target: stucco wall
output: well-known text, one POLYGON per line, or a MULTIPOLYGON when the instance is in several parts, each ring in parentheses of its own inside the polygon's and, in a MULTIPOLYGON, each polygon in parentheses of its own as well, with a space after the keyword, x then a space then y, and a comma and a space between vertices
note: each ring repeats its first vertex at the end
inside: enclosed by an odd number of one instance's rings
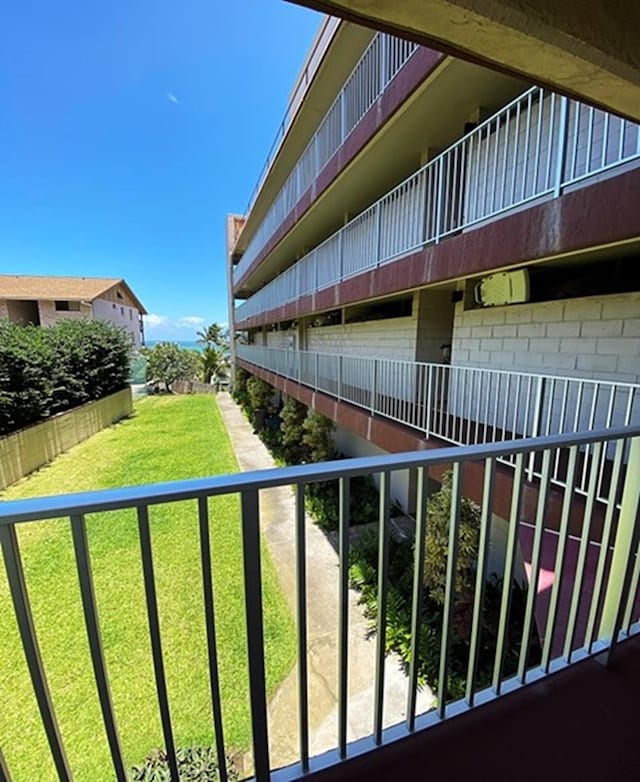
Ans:
MULTIPOLYGON (((339 451, 350 457, 361 457, 389 455, 386 451, 369 441, 358 436, 344 427, 338 425, 334 433, 334 440, 339 451)), ((412 511, 415 507, 415 480, 408 470, 396 471, 391 473, 391 479, 390 494, 393 501, 397 501, 405 510, 412 511)), ((379 474, 373 474, 372 476, 377 487, 379 487, 379 474)))
POLYGON ((81 319, 91 317, 91 306, 81 303, 79 311, 56 311, 54 301, 47 301, 39 300, 38 305, 41 326, 49 326, 62 319, 81 319))
POLYGON ((26 428, 0 439, 0 490, 46 464, 60 454, 104 428, 131 414, 132 410, 132 390, 128 387, 110 396, 58 415, 46 421, 26 428))
POLYGON ((454 364, 510 369, 549 374, 567 374, 580 377, 625 382, 640 382, 640 293, 616 294, 495 308, 464 310, 461 302, 455 308, 452 358, 454 364))
POLYGON ((99 298, 93 302, 93 318, 99 320, 107 320, 123 328, 131 335, 132 341, 135 347, 139 347, 141 343, 141 335, 139 325, 139 315, 138 310, 123 303, 118 303, 99 298))

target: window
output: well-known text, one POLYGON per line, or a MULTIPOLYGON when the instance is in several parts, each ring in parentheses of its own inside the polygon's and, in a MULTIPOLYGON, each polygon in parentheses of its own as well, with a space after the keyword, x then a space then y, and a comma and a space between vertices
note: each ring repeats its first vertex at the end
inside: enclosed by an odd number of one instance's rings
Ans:
POLYGON ((129 310, 129 319, 131 320, 133 319, 132 310, 129 310))
POLYGON ((71 311, 80 312, 80 302, 76 301, 55 300, 55 311, 71 311))
POLYGON ((124 307, 121 306, 120 308, 121 316, 124 316, 124 307))

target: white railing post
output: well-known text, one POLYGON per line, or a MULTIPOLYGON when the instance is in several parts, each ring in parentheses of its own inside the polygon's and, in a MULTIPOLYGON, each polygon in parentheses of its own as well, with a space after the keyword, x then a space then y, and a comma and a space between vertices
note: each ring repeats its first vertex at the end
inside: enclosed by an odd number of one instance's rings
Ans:
POLYGON ((338 359, 338 389, 337 397, 339 401, 342 397, 342 388, 343 360, 343 356, 339 354, 338 359))
MULTIPOLYGON (((604 660, 607 664, 611 662, 629 595, 629 587, 637 553, 640 534, 640 437, 633 437, 630 442, 630 449, 620 508, 617 531, 599 631, 599 639, 609 641, 610 645, 604 660)), ((615 501, 613 497, 609 501, 615 501)))
POLYGON ((436 215, 434 237, 436 245, 440 241, 441 227, 442 203, 444 195, 443 192, 443 168, 444 166, 442 154, 438 159, 438 179, 436 195, 436 215))
MULTIPOLYGON (((536 437, 540 435, 540 424, 542 417, 542 412, 544 403, 545 379, 543 376, 538 376, 534 406, 534 414, 531 432, 529 436, 525 431, 525 436, 536 437)), ((535 460, 535 453, 529 453, 527 472, 527 479, 530 483, 533 480, 535 460)))
POLYGON ((377 373, 377 369, 378 359, 372 359, 371 368, 371 384, 370 405, 370 409, 372 414, 376 413, 375 404, 376 395, 377 373))
POLYGON ((376 267, 380 265, 381 260, 382 238, 381 213, 381 203, 379 200, 375 206, 375 263, 376 267))
POLYGON ((314 385, 316 390, 318 390, 318 371, 319 355, 316 351, 315 356, 315 383, 314 385))
POLYGON ((347 120, 346 115, 346 91, 344 86, 340 94, 340 136, 341 142, 344 142, 347 134, 346 131, 347 120))
POLYGON ((559 127, 557 141, 557 149, 556 170, 554 188, 554 197, 559 197, 562 188, 564 168, 566 158, 568 135, 568 110, 569 100, 565 95, 560 98, 560 108, 559 127))

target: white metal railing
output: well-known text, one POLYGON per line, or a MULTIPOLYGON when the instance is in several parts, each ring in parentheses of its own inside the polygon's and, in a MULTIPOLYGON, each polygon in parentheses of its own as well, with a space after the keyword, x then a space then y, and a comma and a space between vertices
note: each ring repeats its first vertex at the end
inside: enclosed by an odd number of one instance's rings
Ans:
POLYGON ((331 106, 261 222, 233 272, 234 281, 239 280, 246 272, 274 232, 313 183, 326 164, 416 49, 417 44, 377 32, 331 106))
MULTIPOLYGON (((426 363, 245 345, 238 345, 237 356, 243 360, 418 430, 427 438, 434 437, 459 445, 473 445, 533 437, 606 429, 621 426, 640 425, 640 385, 635 384, 461 366, 426 363)), ((588 450, 581 457, 575 488, 582 493, 587 493, 589 465, 593 455, 588 450)), ((552 466, 551 480, 559 484, 565 484, 567 463, 558 458, 552 466)), ((604 464, 611 455, 604 452, 601 457, 597 497, 603 499, 608 478, 604 464)), ((533 462, 527 466, 529 477, 539 476, 541 465, 533 462)))
POLYGON ((640 126, 620 118, 536 87, 529 90, 396 187, 236 308, 236 322, 331 286, 351 276, 376 267, 454 233, 470 228, 538 198, 558 196, 569 185, 640 157, 640 126))
POLYGON ((304 65, 290 96, 283 118, 279 126, 263 167, 246 208, 245 214, 249 213, 257 197, 290 126, 297 113, 300 106, 318 68, 341 22, 338 18, 327 16, 323 20, 312 44, 304 65))
MULTIPOLYGON (((83 614, 96 688, 94 698, 84 701, 93 714, 99 704, 105 735, 93 735, 96 741, 108 740, 113 772, 103 774, 124 782, 129 778, 110 684, 119 674, 105 655, 102 642, 103 626, 96 597, 86 518, 99 513, 101 526, 112 522, 114 510, 132 509, 127 517, 137 530, 159 716, 171 779, 179 780, 170 692, 163 662, 163 640, 174 617, 162 613, 157 596, 151 533, 154 508, 179 501, 190 503, 199 538, 203 610, 176 620, 193 622, 205 638, 212 718, 211 741, 216 749, 221 782, 229 779, 219 672, 215 612, 220 610, 220 594, 213 591, 211 514, 224 512, 225 524, 240 524, 242 532, 241 554, 246 616, 248 686, 233 693, 249 703, 255 776, 258 782, 293 780, 403 738, 486 703, 596 654, 611 656, 617 645, 638 634, 637 594, 640 577, 639 526, 640 427, 473 446, 347 460, 177 482, 0 503, 0 543, 7 586, 42 725, 59 781, 71 782, 74 771, 55 709, 65 708, 52 698, 38 631, 44 623, 62 621, 58 605, 52 614, 39 605, 35 622, 30 600, 32 581, 23 564, 25 541, 17 529, 46 521, 70 531, 79 589, 65 601, 69 610, 83 614), (296 512, 292 524, 298 679, 298 762, 275 773, 269 746, 260 540, 261 524, 259 491, 280 486, 295 488, 296 512), (308 620, 314 610, 306 567, 314 553, 305 526, 304 485, 332 480, 339 481, 337 678, 336 750, 319 758, 311 758, 309 714, 317 694, 308 685, 308 620), (374 689, 376 696, 370 719, 371 739, 348 744, 351 615, 349 591, 350 521, 350 480, 361 475, 380 475, 379 562, 374 689), (405 720, 388 728, 383 721, 386 682, 385 653, 389 588, 391 476, 409 470, 417 472, 415 547, 409 578, 412 584, 405 720), (547 520, 550 465, 561 450, 569 453, 569 473, 575 473, 578 452, 588 447, 598 453, 614 447, 618 466, 626 450, 630 469, 614 473, 607 503, 595 577, 587 582, 585 565, 594 523, 594 502, 574 508, 575 493, 564 492, 552 587, 544 624, 540 625, 537 588, 542 569, 542 549, 547 520), (438 627, 430 637, 440 653, 436 708, 424 714, 416 714, 425 609, 424 568, 429 471, 452 467, 451 511, 444 602, 438 627), (471 630, 458 663, 464 671, 465 696, 456 700, 448 690, 452 642, 461 643, 455 620, 456 577, 463 478, 468 470, 481 470, 482 495, 475 585, 465 599, 470 605, 471 630), (515 461, 510 500, 510 515, 496 618, 495 645, 488 650, 490 685, 479 674, 489 563, 496 460, 515 461), (544 468, 537 493, 532 557, 525 604, 517 628, 511 621, 518 535, 522 522, 525 463, 539 458, 544 468), (576 568, 570 568, 565 555, 569 540, 569 519, 577 513, 583 520, 576 568), (224 496, 240 497, 240 516, 235 519, 209 499, 224 496), (531 654, 537 623, 540 630, 540 654, 531 654), (585 622, 578 609, 589 614, 585 622), (619 512, 615 499, 622 496, 619 512)), ((0 776, 9 781, 13 746, 0 755, 0 776)), ((598 460, 591 461, 589 486, 597 479, 598 460)), ((124 613, 132 610, 125 600, 118 610, 124 613)))

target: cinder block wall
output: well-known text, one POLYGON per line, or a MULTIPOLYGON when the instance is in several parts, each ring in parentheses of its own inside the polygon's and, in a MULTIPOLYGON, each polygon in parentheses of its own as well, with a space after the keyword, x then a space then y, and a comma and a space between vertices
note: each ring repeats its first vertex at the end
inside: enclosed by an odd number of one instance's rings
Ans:
POLYGON ((630 293, 482 309, 464 310, 462 303, 456 304, 452 348, 452 364, 497 368, 627 382, 640 382, 640 293, 630 293))
POLYGON ((414 361, 416 348, 417 319, 415 315, 411 317, 404 317, 376 320, 341 325, 307 328, 307 349, 313 351, 358 356, 367 356, 414 361))

